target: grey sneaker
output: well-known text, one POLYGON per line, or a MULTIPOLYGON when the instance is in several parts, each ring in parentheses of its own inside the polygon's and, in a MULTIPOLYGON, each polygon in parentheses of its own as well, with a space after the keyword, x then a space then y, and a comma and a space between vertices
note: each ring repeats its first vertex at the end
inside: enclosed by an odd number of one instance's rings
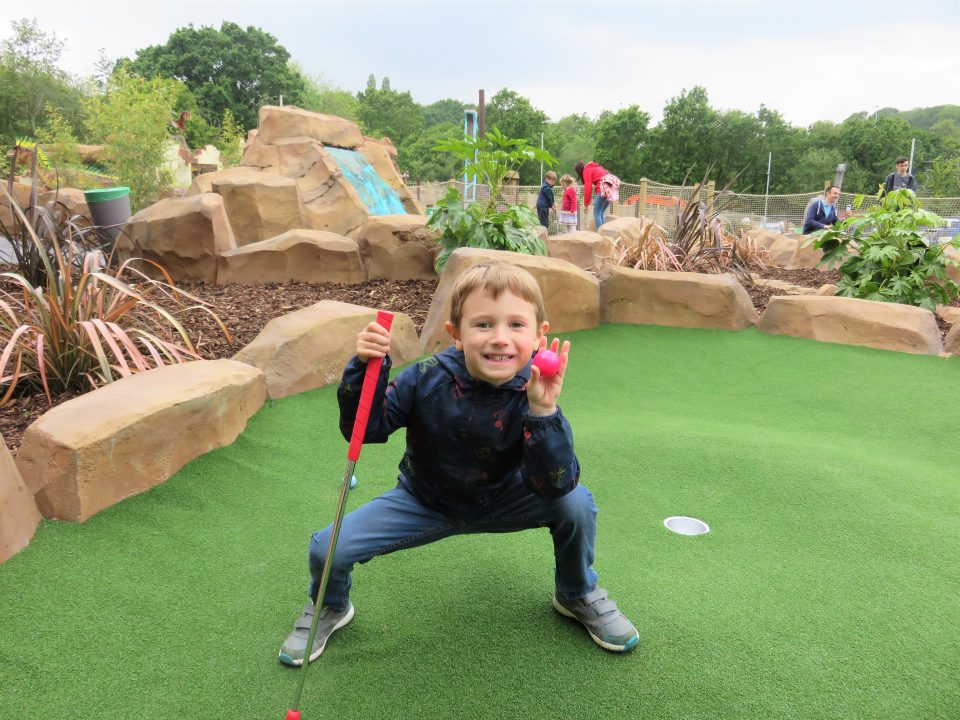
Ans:
MULTIPOLYGON (((309 633, 315 610, 313 604, 308 602, 304 607, 302 615, 298 618, 294 625, 294 629, 286 639, 279 653, 279 661, 290 666, 302 666, 309 633)), ((328 606, 322 608, 313 645, 313 650, 310 656, 310 662, 316 660, 324 650, 328 638, 337 630, 348 624, 353 619, 355 612, 351 602, 344 611, 337 611, 328 606)))
POLYGON ((553 601, 554 608, 562 615, 575 619, 585 626, 594 642, 601 647, 612 652, 628 652, 639 644, 639 635, 636 629, 617 607, 616 603, 609 599, 606 590, 598 588, 582 598, 570 601, 562 601, 555 595, 553 601))

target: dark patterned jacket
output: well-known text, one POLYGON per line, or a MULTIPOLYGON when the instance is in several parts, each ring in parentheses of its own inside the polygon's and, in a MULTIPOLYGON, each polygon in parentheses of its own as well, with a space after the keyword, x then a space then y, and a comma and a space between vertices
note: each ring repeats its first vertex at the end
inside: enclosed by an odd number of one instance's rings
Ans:
MULTIPOLYGON (((389 356, 383 362, 364 442, 383 443, 397 428, 406 427, 406 450, 400 464, 399 483, 427 506, 440 511, 460 511, 490 506, 507 486, 521 481, 533 493, 547 499, 559 497, 575 489, 579 479, 579 463, 574 453, 572 430, 559 408, 551 417, 530 416, 526 388, 530 375, 530 363, 511 380, 498 387, 472 378, 466 367, 463 352, 450 348, 402 371, 388 386, 389 356)), ((354 356, 345 369, 338 393, 341 433, 350 440, 366 365, 354 356)))

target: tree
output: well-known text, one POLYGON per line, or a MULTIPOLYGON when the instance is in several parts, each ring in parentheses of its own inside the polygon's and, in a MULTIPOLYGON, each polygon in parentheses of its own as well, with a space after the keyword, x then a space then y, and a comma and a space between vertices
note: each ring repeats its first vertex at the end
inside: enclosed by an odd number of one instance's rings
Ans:
POLYGON ((719 119, 718 113, 710 107, 705 88, 696 85, 691 91, 683 90, 679 97, 672 98, 664 108, 663 118, 659 124, 650 134, 645 161, 649 176, 662 182, 680 184, 686 177, 701 177, 713 160, 716 149, 719 119))
POLYGON ((122 67, 111 78, 105 95, 97 95, 85 100, 87 125, 92 136, 106 146, 105 162, 109 171, 116 175, 120 184, 131 187, 131 205, 135 211, 157 200, 161 192, 169 183, 168 174, 159 169, 164 161, 165 147, 169 136, 167 129, 175 101, 182 90, 182 84, 177 81, 158 77, 147 79, 130 74, 122 67))
MULTIPOLYGON (((786 167, 782 173, 785 177, 782 184, 796 193, 815 192, 821 192, 827 184, 831 184, 835 177, 837 165, 843 161, 840 151, 835 148, 809 148, 800 157, 797 162, 790 166, 786 167)), ((858 181, 849 167, 843 184, 848 188, 858 181)))
POLYGON ((75 131, 79 125, 81 92, 69 76, 57 66, 65 45, 54 34, 41 31, 35 20, 24 19, 12 22, 13 36, 0 41, 0 141, 8 145, 18 136, 35 136, 37 129, 44 121, 46 105, 50 104, 75 131))
POLYGON ((435 125, 442 124, 456 123, 462 126, 467 105, 459 101, 451 99, 442 99, 423 107, 424 127, 429 128, 435 125))
POLYGON ((388 136, 398 148, 409 138, 414 137, 420 133, 423 127, 423 109, 413 99, 409 91, 401 92, 394 91, 388 87, 378 89, 369 87, 357 95, 358 105, 358 118, 367 132, 379 137, 388 136))
POLYGON ((596 161, 623 180, 636 183, 643 175, 642 152, 648 133, 649 114, 641 111, 636 104, 612 113, 608 112, 602 113, 596 124, 596 161))
POLYGON ((303 109, 344 118, 355 122, 359 121, 359 103, 356 97, 351 93, 338 87, 323 75, 307 76, 297 63, 291 63, 303 79, 305 88, 299 104, 303 109))
POLYGON ((285 103, 298 104, 304 89, 304 79, 288 65, 289 53, 272 35, 254 27, 242 28, 234 23, 224 21, 219 30, 211 27, 194 28, 193 24, 176 30, 164 45, 151 46, 138 51, 130 66, 130 71, 148 78, 161 77, 176 79, 184 83, 196 97, 200 111, 206 118, 219 119, 228 108, 245 131, 257 126, 260 105, 279 104, 282 95, 285 103))
POLYGON ((412 137, 398 149, 397 165, 402 170, 408 172, 411 180, 424 182, 443 181, 463 175, 463 164, 458 158, 449 154, 432 151, 435 146, 449 140, 458 139, 463 136, 462 123, 438 123, 424 130, 419 135, 412 137))
MULTIPOLYGON (((531 145, 540 148, 541 133, 545 130, 548 118, 544 112, 534 107, 528 99, 504 87, 493 96, 486 107, 486 127, 489 129, 497 127, 504 136, 523 140, 531 145)), ((525 162, 519 169, 521 184, 539 184, 539 162, 525 162)))
POLYGON ((929 172, 925 188, 929 194, 935 197, 960 197, 960 157, 949 158, 945 157, 938 157, 933 161, 931 171, 929 172))
POLYGON ((548 124, 545 130, 545 148, 557 157, 561 174, 573 174, 573 165, 577 162, 581 161, 585 162, 594 158, 596 147, 594 140, 596 133, 596 125, 586 114, 572 114, 565 117, 556 122, 548 124))

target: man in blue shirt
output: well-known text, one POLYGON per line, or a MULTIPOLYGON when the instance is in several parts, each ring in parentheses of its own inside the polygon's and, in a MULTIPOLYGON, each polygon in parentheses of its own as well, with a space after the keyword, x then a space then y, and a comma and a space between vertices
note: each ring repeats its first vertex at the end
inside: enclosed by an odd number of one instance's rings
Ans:
POLYGON ((815 200, 808 206, 805 214, 803 226, 803 234, 809 234, 826 228, 835 224, 838 219, 838 215, 835 204, 840 194, 840 189, 835 185, 830 185, 825 192, 823 197, 815 200))

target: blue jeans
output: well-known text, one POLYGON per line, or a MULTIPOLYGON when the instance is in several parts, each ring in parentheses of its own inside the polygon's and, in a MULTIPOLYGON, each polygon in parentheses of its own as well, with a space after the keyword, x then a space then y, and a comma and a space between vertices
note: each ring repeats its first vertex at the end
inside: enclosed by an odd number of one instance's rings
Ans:
MULTIPOLYGON (((582 597, 596 588, 598 577, 593 568, 597 508, 589 491, 582 484, 563 497, 553 500, 545 500, 534 495, 518 482, 501 496, 492 507, 464 509, 464 515, 451 515, 427 508, 405 489, 398 486, 346 515, 343 520, 323 604, 342 610, 347 607, 351 580, 351 570, 356 562, 365 563, 377 556, 424 545, 455 535, 472 533, 507 532, 546 527, 550 529, 554 544, 556 592, 561 599, 570 600, 582 597)), ((310 595, 314 600, 318 591, 332 528, 328 527, 313 534, 309 549, 309 564, 311 575, 310 595)))
POLYGON ((594 217, 597 231, 605 223, 605 214, 610 204, 608 200, 602 197, 599 194, 594 197, 593 206, 594 217))

